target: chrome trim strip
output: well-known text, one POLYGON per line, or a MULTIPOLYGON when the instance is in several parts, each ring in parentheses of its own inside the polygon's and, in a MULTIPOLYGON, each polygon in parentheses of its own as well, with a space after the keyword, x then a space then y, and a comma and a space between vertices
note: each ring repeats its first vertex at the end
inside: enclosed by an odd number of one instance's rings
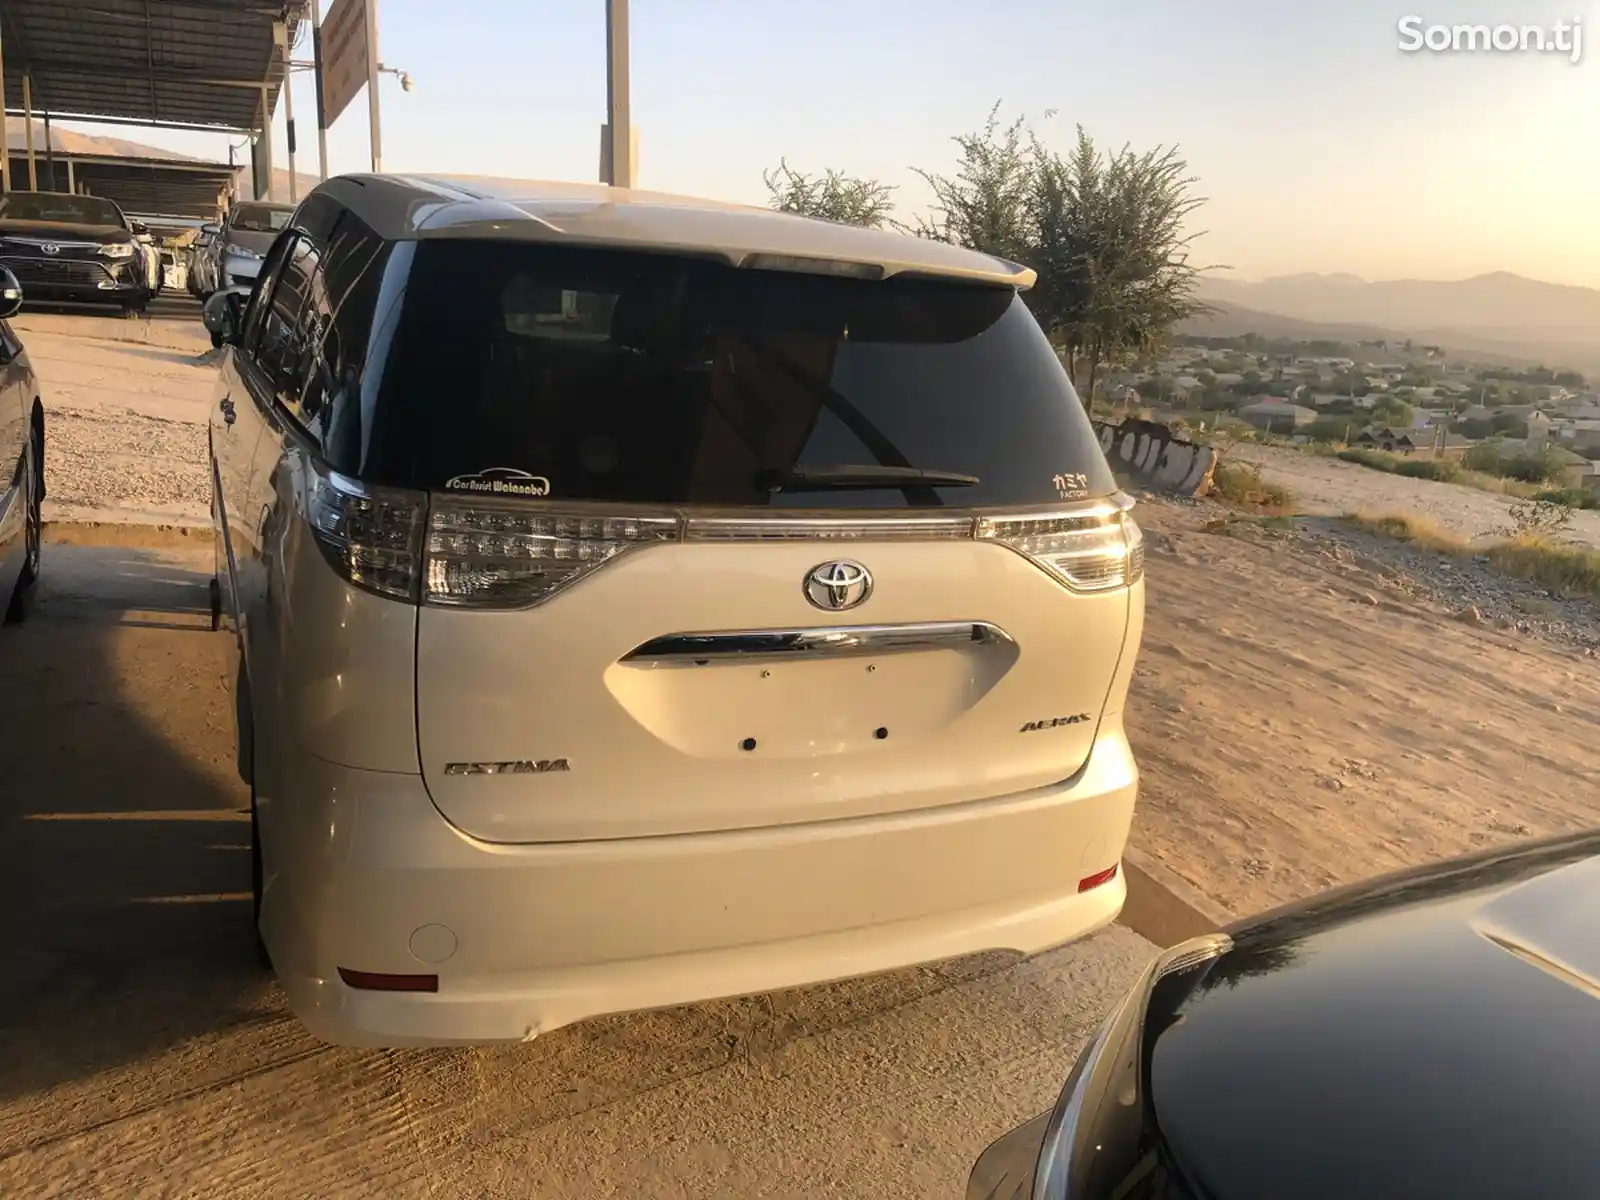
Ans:
POLYGON ((56 245, 60 250, 90 249, 98 251, 101 246, 109 243, 81 241, 61 240, 44 237, 27 236, 11 234, 0 235, 0 242, 39 247, 48 244, 56 245))
POLYGON ((1015 646, 1014 639, 995 624, 979 621, 914 624, 828 627, 781 630, 761 630, 674 634, 650 640, 623 657, 622 662, 669 666, 700 666, 715 661, 759 662, 793 660, 799 658, 838 657, 957 648, 1015 646))
POLYGON ((966 540, 972 537, 974 521, 971 516, 928 517, 882 516, 816 517, 732 517, 688 516, 685 522, 684 540, 690 542, 753 540, 799 540, 818 541, 841 540, 966 540))

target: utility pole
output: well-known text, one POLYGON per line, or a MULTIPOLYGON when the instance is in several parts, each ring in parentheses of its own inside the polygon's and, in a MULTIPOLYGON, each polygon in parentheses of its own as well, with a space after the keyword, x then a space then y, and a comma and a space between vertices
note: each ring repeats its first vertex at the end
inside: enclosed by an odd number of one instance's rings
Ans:
POLYGON ((320 27, 321 23, 319 0, 310 0, 310 11, 313 24, 313 59, 316 99, 316 116, 319 163, 319 178, 327 180, 327 148, 324 97, 322 49, 320 27))
MULTIPOLYGON (((3 52, 0 52, 0 142, 4 143, 0 148, 0 194, 8 194, 11 190, 9 142, 9 133, 5 123, 3 98, 4 94, 3 52)), ((0 27, 4 22, 0 21, 0 27)))
POLYGON ((367 84, 369 107, 371 171, 375 174, 382 171, 379 93, 378 89, 379 73, 379 49, 377 23, 377 0, 365 0, 365 27, 368 71, 367 84))
POLYGON ((607 0, 607 141, 605 169, 602 181, 612 186, 630 188, 634 186, 629 71, 629 0, 607 0))
POLYGON ((276 24, 275 31, 282 53, 283 69, 282 90, 286 115, 286 133, 289 203, 297 204, 297 182, 295 162, 296 146, 296 133, 293 107, 290 20, 298 20, 286 11, 284 19, 276 24))
POLYGON ((29 186, 29 191, 37 191, 37 172, 34 142, 30 75, 25 71, 23 78, 23 97, 24 117, 26 128, 26 146, 29 186))

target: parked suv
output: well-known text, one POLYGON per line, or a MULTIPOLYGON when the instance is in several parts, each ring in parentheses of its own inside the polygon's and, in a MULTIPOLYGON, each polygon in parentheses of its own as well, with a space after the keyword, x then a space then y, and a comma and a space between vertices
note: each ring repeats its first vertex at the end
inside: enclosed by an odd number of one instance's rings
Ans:
POLYGON ((212 296, 205 321, 227 341, 210 428, 220 608, 240 635, 240 763, 252 786, 257 931, 296 1012, 322 1039, 381 1046, 521 1040, 583 1017, 818 982, 997 947, 1030 953, 1083 936, 1115 919, 1126 891, 1118 869, 1137 790, 1122 714, 1143 623, 1142 539, 1059 359, 1019 295, 1032 271, 945 244, 703 201, 584 186, 369 176, 331 179, 311 193, 267 255, 259 285, 212 296))
POLYGON ((0 197, 0 263, 14 273, 30 300, 119 305, 128 315, 143 310, 150 296, 143 253, 131 224, 114 202, 102 198, 50 192, 13 191, 0 197))

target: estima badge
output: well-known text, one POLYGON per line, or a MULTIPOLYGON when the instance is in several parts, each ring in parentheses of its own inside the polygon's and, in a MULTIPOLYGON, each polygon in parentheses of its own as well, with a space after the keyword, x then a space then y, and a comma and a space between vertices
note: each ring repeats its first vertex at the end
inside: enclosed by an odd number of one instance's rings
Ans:
POLYGON ((492 762, 446 762, 444 774, 451 775, 535 774, 570 771, 568 759, 559 758, 548 760, 523 760, 492 762))
POLYGON ((873 577, 864 565, 850 560, 835 560, 815 566, 805 577, 804 592, 807 599, 813 606, 828 611, 841 611, 858 606, 871 596, 873 588, 873 577))

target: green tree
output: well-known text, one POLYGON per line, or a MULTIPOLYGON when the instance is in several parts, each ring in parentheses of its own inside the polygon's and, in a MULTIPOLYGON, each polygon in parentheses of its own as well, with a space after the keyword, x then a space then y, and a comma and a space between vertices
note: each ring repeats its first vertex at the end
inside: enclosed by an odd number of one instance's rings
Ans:
POLYGON ((1491 425, 1494 432, 1517 439, 1526 439, 1529 435, 1529 425, 1526 419, 1514 414, 1501 412, 1494 415, 1491 419, 1491 425))
POLYGON ((1013 261, 1026 262, 1033 248, 1029 227, 1029 205, 1036 173, 1024 117, 1002 128, 997 101, 980 131, 955 136, 958 166, 954 177, 916 169, 934 194, 930 214, 916 217, 911 229, 920 236, 957 244, 1013 261))
POLYGON ((1392 397, 1387 397, 1372 408, 1372 416, 1375 423, 1403 428, 1411 427, 1414 417, 1414 411, 1411 405, 1392 397))
POLYGON ((894 188, 877 180, 853 177, 831 168, 819 175, 799 172, 790 167, 785 160, 781 160, 778 168, 763 173, 763 180, 769 191, 771 207, 780 211, 840 223, 868 227, 881 227, 889 223, 893 209, 892 195, 894 188))
POLYGON ((1195 195, 1186 164, 1175 149, 1101 151, 1080 127, 1073 150, 1064 157, 1044 145, 1021 118, 1002 126, 997 104, 980 131, 955 137, 959 158, 953 176, 919 171, 935 197, 929 215, 916 221, 914 232, 1032 266, 1038 279, 1024 297, 1075 379, 1085 382, 1085 402, 1091 403, 1102 367, 1148 352, 1164 340, 1176 322, 1209 310, 1193 296, 1200 269, 1189 261, 1188 219, 1204 200, 1195 195))
POLYGON ((1360 430, 1361 425, 1348 415, 1324 415, 1300 430, 1314 441, 1343 442, 1360 430))

